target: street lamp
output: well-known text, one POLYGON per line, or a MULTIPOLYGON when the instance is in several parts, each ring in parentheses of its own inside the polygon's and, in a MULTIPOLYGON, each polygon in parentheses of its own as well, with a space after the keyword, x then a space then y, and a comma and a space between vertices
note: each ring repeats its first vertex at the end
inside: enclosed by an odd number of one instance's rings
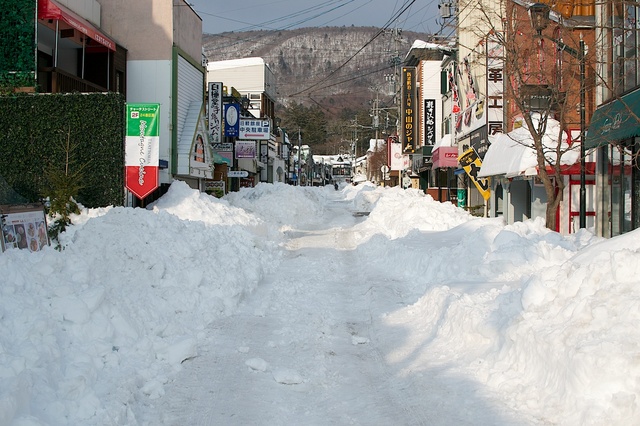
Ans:
POLYGON ((584 141, 586 133, 585 116, 585 88, 585 44, 581 33, 578 51, 563 43, 562 40, 556 39, 543 35, 542 31, 547 28, 549 22, 550 8, 547 4, 537 3, 533 3, 528 9, 533 28, 537 33, 539 37, 543 37, 555 43, 558 50, 566 52, 575 58, 579 60, 580 68, 580 163, 581 167, 580 174, 580 184, 579 217, 580 228, 586 228, 586 153, 584 141))

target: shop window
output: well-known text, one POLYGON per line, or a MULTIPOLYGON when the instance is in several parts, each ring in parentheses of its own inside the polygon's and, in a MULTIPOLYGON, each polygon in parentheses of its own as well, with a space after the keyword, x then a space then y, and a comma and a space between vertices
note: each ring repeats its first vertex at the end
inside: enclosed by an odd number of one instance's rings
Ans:
POLYGON ((636 2, 617 2, 611 4, 609 11, 609 18, 611 25, 610 34, 610 38, 612 42, 611 57, 611 82, 613 89, 612 95, 619 95, 634 89, 640 84, 640 60, 638 52, 640 48, 640 23, 638 23, 638 16, 640 13, 640 5, 636 2))
POLYGON ((609 147, 609 177, 611 204, 611 236, 616 236, 631 231, 640 227, 638 211, 638 205, 640 201, 640 173, 637 159, 639 138, 634 138, 609 147))

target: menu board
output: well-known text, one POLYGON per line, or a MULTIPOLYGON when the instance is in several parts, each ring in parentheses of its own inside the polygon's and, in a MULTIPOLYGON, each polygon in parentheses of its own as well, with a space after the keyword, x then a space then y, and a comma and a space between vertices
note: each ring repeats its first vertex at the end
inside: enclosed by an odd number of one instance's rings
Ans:
POLYGON ((2 230, 2 251, 10 249, 25 249, 33 252, 41 250, 49 244, 47 229, 46 218, 42 205, 18 205, 16 206, 0 206, 0 214, 2 230))

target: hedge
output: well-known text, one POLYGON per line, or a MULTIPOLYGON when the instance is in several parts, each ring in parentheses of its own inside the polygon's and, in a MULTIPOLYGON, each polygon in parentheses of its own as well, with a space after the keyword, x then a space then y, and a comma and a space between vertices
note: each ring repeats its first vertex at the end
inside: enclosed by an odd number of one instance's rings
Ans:
POLYGON ((82 168, 82 187, 75 199, 84 206, 93 208, 111 205, 124 205, 124 168, 125 100, 120 93, 75 94, 20 94, 0 96, 0 174, 11 188, 31 203, 41 200, 47 189, 46 172, 66 173, 65 166, 69 164, 68 172, 73 173, 82 168), (70 146, 75 147, 67 156, 66 143, 69 135, 70 146))
POLYGON ((32 0, 28 2, 24 0, 1 0, 0 4, 1 8, 0 13, 0 87, 35 87, 35 54, 36 38, 35 33, 36 1, 32 0))

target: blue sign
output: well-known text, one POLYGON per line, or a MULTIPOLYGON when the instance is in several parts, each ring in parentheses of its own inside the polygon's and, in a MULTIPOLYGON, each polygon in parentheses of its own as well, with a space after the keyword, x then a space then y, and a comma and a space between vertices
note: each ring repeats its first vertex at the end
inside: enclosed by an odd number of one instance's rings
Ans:
POLYGON ((240 123, 240 108, 239 104, 230 103, 232 104, 224 104, 224 122, 225 124, 224 129, 226 137, 238 137, 239 133, 240 123))

